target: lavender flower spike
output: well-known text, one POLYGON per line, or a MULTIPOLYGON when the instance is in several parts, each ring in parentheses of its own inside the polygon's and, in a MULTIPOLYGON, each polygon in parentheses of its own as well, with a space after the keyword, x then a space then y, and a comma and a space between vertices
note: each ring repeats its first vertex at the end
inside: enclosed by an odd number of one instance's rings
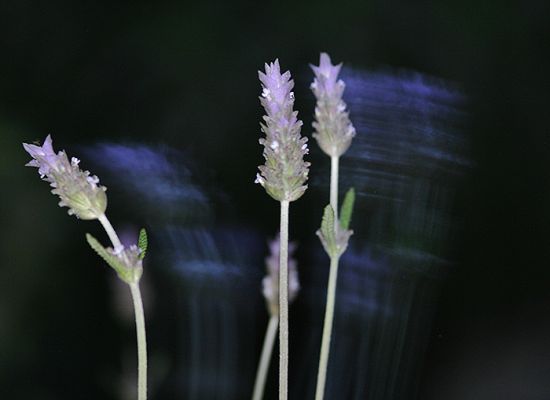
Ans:
POLYGON ((23 147, 33 158, 26 166, 38 167, 38 171, 42 179, 50 183, 53 193, 60 197, 59 207, 65 206, 69 208, 68 213, 76 215, 79 219, 90 220, 99 218, 104 214, 107 204, 107 199, 104 186, 99 186, 99 179, 95 176, 90 176, 90 172, 79 169, 79 160, 73 157, 70 162, 65 152, 61 151, 56 154, 53 149, 51 136, 48 134, 42 146, 24 143, 23 147))
POLYGON ((281 74, 278 60, 270 64, 265 64, 265 73, 258 71, 263 90, 259 99, 267 114, 263 118, 265 123, 261 123, 261 128, 267 137, 258 140, 264 147, 263 155, 266 161, 265 165, 259 166, 260 173, 257 174, 256 183, 260 183, 275 200, 291 202, 301 197, 307 188, 305 182, 307 181, 310 163, 303 161, 304 155, 308 153, 307 138, 299 136, 302 122, 297 119, 297 112, 293 111, 294 97, 292 90, 294 84, 289 71, 281 74))
MULTIPOLYGON (((267 273, 262 282, 263 289, 262 291, 266 301, 270 315, 275 316, 279 316, 279 276, 280 238, 279 237, 269 242, 270 255, 265 260, 267 273)), ((300 289, 297 268, 297 262, 292 256, 296 248, 295 243, 289 243, 288 250, 289 257, 288 262, 289 283, 288 294, 289 302, 292 302, 296 297, 300 289)))
POLYGON ((315 120, 312 125, 316 132, 312 135, 317 141, 322 150, 328 155, 332 157, 339 157, 348 149, 356 132, 350 121, 346 106, 342 98, 345 87, 344 81, 338 79, 338 75, 343 64, 332 65, 329 55, 325 53, 321 53, 319 66, 311 66, 315 75, 311 88, 317 100, 315 111, 315 120))

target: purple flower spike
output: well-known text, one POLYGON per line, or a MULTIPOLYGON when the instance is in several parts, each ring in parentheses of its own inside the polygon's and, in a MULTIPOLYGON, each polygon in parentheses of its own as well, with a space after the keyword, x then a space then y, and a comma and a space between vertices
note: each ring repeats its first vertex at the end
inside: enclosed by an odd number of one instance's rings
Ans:
POLYGON ((107 200, 105 192, 106 188, 98 185, 100 180, 95 176, 90 176, 89 171, 82 171, 79 167, 79 160, 73 157, 70 162, 64 150, 56 154, 53 149, 51 136, 49 134, 41 146, 23 143, 23 148, 34 158, 25 166, 37 167, 41 178, 49 183, 53 189, 52 193, 60 197, 59 205, 69 207, 68 214, 73 214, 82 219, 95 219, 104 214, 107 204, 107 200))
POLYGON ((315 120, 313 124, 315 131, 313 135, 321 148, 327 155, 339 157, 349 148, 352 139, 355 135, 355 130, 349 119, 349 115, 346 109, 346 105, 342 99, 345 86, 344 82, 338 79, 338 75, 343 64, 332 65, 330 57, 325 53, 321 53, 319 66, 311 66, 315 75, 311 88, 317 100, 315 111, 315 120))
POLYGON ((259 72, 259 78, 262 84, 262 93, 259 100, 266 111, 261 128, 267 136, 259 141, 264 147, 263 155, 266 161, 265 165, 259 166, 260 173, 257 174, 256 183, 260 183, 273 198, 279 201, 293 201, 299 198, 307 188, 306 183, 310 164, 302 159, 308 153, 307 138, 299 136, 302 122, 297 119, 297 112, 293 111, 294 97, 292 90, 294 83, 291 78, 290 72, 281 73, 278 59, 275 63, 265 64, 265 72, 259 72))

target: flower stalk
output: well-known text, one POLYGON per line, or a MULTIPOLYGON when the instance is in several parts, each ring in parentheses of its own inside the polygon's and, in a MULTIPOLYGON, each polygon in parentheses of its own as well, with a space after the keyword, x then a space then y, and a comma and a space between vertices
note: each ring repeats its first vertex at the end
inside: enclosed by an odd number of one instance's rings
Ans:
POLYGON ((289 202, 286 200, 281 201, 280 224, 280 256, 279 279, 279 311, 280 317, 279 340, 280 355, 279 364, 279 396, 280 400, 286 399, 288 395, 288 375, 289 353, 289 332, 288 299, 288 235, 289 213, 289 202))
POLYGON ((322 400, 324 396, 334 315, 339 259, 347 247, 352 231, 348 230, 354 199, 354 192, 352 188, 346 195, 339 220, 338 211, 338 194, 339 158, 348 149, 355 134, 355 130, 349 119, 346 105, 342 99, 345 83, 337 78, 343 64, 333 65, 327 53, 321 53, 319 66, 312 66, 315 76, 311 88, 317 100, 313 125, 315 132, 313 136, 322 150, 331 158, 330 193, 330 202, 324 212, 321 228, 317 233, 330 259, 329 278, 321 347, 315 399, 322 400))
POLYGON ((338 218, 338 212, 337 214, 338 206, 338 191, 339 169, 339 156, 332 155, 331 158, 331 165, 330 188, 330 204, 332 207, 335 214, 335 223, 338 218))
POLYGON ((129 284, 134 305, 137 343, 138 359, 138 400, 147 400, 147 353, 146 334, 144 313, 142 300, 138 282, 129 284))
POLYGON ((147 394, 147 365, 145 320, 139 284, 143 271, 142 262, 147 249, 147 236, 143 228, 140 232, 138 244, 125 247, 121 242, 115 230, 105 214, 107 205, 106 188, 100 185, 97 176, 91 176, 89 171, 80 170, 78 159, 73 157, 70 161, 64 151, 54 153, 52 139, 48 134, 42 146, 24 143, 23 147, 33 158, 26 166, 37 167, 40 177, 49 183, 52 188, 51 192, 60 198, 59 206, 69 208, 68 213, 84 220, 99 220, 107 234, 113 246, 112 248, 105 248, 91 234, 86 234, 86 239, 93 250, 113 268, 121 280, 129 285, 134 305, 137 337, 138 359, 138 400, 146 400, 147 394))
POLYGON ((322 339, 316 389, 315 400, 323 399, 326 380, 326 377, 332 332, 332 328, 334 315, 334 309, 339 257, 330 257, 330 268, 327 295, 325 315, 324 319, 322 339))
POLYGON ((279 320, 278 315, 272 315, 269 320, 264 339, 260 360, 257 371, 255 381, 252 400, 262 400, 265 388, 265 384, 275 340, 277 336, 277 332, 279 320))
POLYGON ((307 138, 299 136, 302 123, 297 117, 297 112, 293 110, 294 96, 292 89, 294 85, 289 72, 281 73, 278 60, 270 64, 265 64, 265 72, 259 72, 259 76, 262 86, 260 101, 266 112, 261 124, 261 130, 266 136, 258 141, 264 146, 263 155, 266 161, 264 165, 259 166, 256 182, 263 186, 267 193, 281 204, 280 219, 279 302, 280 325, 279 332, 279 400, 286 400, 288 395, 288 365, 289 361, 288 346, 289 333, 288 328, 288 245, 289 203, 301 197, 307 188, 306 183, 310 164, 302 159, 308 153, 307 138))

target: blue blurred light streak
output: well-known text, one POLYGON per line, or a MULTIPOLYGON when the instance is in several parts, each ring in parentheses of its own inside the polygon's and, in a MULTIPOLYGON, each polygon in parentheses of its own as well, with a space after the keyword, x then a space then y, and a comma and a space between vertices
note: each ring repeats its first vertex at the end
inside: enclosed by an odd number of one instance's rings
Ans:
MULTIPOLYGON (((347 105, 358 134, 349 150, 341 159, 341 190, 353 185, 359 194, 352 227, 355 231, 350 247, 341 260, 332 348, 327 385, 327 399, 414 399, 439 286, 450 264, 450 243, 458 227, 452 207, 458 183, 471 166, 464 131, 467 120, 465 96, 445 82, 416 73, 368 72, 344 69, 347 105)), ((267 314, 261 292, 261 279, 264 273, 265 239, 255 231, 241 227, 213 225, 214 202, 206 188, 198 183, 188 166, 190 162, 181 153, 167 147, 102 143, 92 147, 87 154, 115 175, 124 177, 115 181, 133 198, 138 198, 156 247, 148 264, 174 284, 177 292, 160 293, 178 311, 176 364, 168 379, 177 388, 175 392, 190 399, 221 398, 228 399, 249 396, 267 314)), ((299 272, 304 278, 302 291, 291 309, 293 365, 291 369, 291 397, 312 399, 318 358, 328 262, 317 241, 300 246, 299 272)), ((316 177, 311 185, 318 190, 328 188, 326 179, 316 177)))
POLYGON ((252 382, 257 355, 251 353, 261 339, 258 316, 265 312, 265 305, 261 293, 261 280, 265 272, 264 258, 267 247, 265 239, 255 232, 241 227, 212 225, 213 205, 209 193, 220 193, 202 187, 194 177, 188 165, 193 162, 179 152, 164 146, 148 146, 141 144, 123 144, 101 143, 85 149, 85 153, 108 177, 117 192, 124 192, 127 198, 136 199, 139 207, 132 212, 138 218, 145 218, 151 242, 145 267, 144 282, 156 276, 170 283, 171 291, 151 294, 156 300, 155 304, 167 306, 177 310, 177 346, 170 356, 176 363, 165 379, 172 384, 176 393, 190 399, 216 398, 223 394, 248 393, 249 388, 239 384, 240 379, 252 382), (246 371, 239 371, 244 364, 246 371))
MULTIPOLYGON (((327 399, 416 399, 424 352, 430 336, 431 324, 440 286, 452 263, 453 251, 452 242, 460 228, 460 213, 454 208, 460 184, 471 168, 466 130, 468 122, 467 99, 460 90, 443 80, 429 77, 415 72, 384 71, 380 72, 362 71, 343 68, 343 79, 347 83, 344 97, 357 133, 349 150, 341 157, 340 188, 342 192, 354 186, 358 195, 352 225, 355 231, 349 250, 341 258, 331 354, 327 384, 327 399)), ((311 286, 319 289, 307 291, 308 307, 322 308, 326 275, 313 274, 311 286)), ((315 370, 318 357, 318 348, 304 346, 308 351, 306 359, 301 362, 300 369, 315 370)), ((322 318, 316 317, 309 322, 319 328, 300 338, 304 342, 319 343, 322 318)), ((324 176, 314 178, 312 187, 328 192, 328 178, 324 176)), ((312 398, 313 392, 311 386, 295 391, 295 398, 312 398)), ((319 255, 315 259, 315 265, 328 265, 328 260, 319 255)), ((329 162, 324 158, 318 158, 316 165, 329 162)), ((312 376, 302 373, 302 379, 312 376)))
POLYGON ((127 204, 131 207, 138 204, 140 217, 146 217, 152 223, 161 220, 168 223, 174 219, 182 219, 188 222, 204 221, 210 215, 212 207, 210 201, 203 188, 200 188, 190 166, 192 161, 183 153, 167 146, 160 145, 150 146, 132 143, 126 144, 103 142, 84 148, 83 152, 88 157, 99 167, 98 173, 107 173, 107 179, 103 178, 101 183, 114 182, 113 190, 108 191, 108 196, 124 190, 132 201, 127 204))

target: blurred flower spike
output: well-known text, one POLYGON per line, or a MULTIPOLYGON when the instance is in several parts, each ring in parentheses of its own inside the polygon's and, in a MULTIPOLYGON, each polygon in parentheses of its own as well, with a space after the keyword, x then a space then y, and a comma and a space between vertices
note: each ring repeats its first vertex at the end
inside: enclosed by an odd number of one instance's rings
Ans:
POLYGON ((294 83, 289 72, 281 73, 278 60, 270 64, 265 64, 265 72, 258 71, 263 90, 259 99, 267 114, 263 117, 264 123, 261 123, 261 129, 267 137, 259 139, 260 144, 264 146, 263 154, 266 161, 265 165, 259 166, 256 182, 262 185, 275 200, 282 201, 293 201, 301 197, 307 188, 306 183, 310 164, 302 159, 308 153, 307 138, 300 136, 302 121, 297 119, 297 112, 293 111, 294 97, 292 90, 294 83))
POLYGON ((338 77, 342 64, 332 65, 329 55, 325 53, 321 53, 319 66, 311 66, 315 75, 311 88, 317 100, 315 111, 315 120, 312 125, 316 132, 312 135, 317 141, 322 150, 328 155, 332 157, 339 157, 348 149, 356 132, 349 119, 349 115, 346 109, 346 105, 342 99, 345 86, 344 82, 338 79, 338 77))
MULTIPOLYGON (((268 309, 271 316, 278 316, 279 312, 279 257, 280 241, 278 237, 269 242, 270 255, 265 258, 267 274, 262 281, 263 289, 262 291, 267 303, 268 309)), ((292 256, 296 248, 295 243, 289 243, 288 253, 289 253, 288 265, 289 277, 289 302, 292 302, 296 297, 300 289, 297 267, 297 262, 292 256)))
POLYGON ((59 206, 69 208, 68 213, 76 215, 79 219, 90 220, 96 219, 104 214, 107 205, 106 188, 99 185, 99 179, 95 176, 91 176, 88 171, 84 171, 79 168, 79 160, 73 157, 70 162, 64 150, 56 154, 53 149, 51 136, 48 134, 42 146, 24 143, 23 147, 33 158, 26 166, 37 167, 41 178, 49 183, 52 188, 52 193, 60 197, 59 206))

